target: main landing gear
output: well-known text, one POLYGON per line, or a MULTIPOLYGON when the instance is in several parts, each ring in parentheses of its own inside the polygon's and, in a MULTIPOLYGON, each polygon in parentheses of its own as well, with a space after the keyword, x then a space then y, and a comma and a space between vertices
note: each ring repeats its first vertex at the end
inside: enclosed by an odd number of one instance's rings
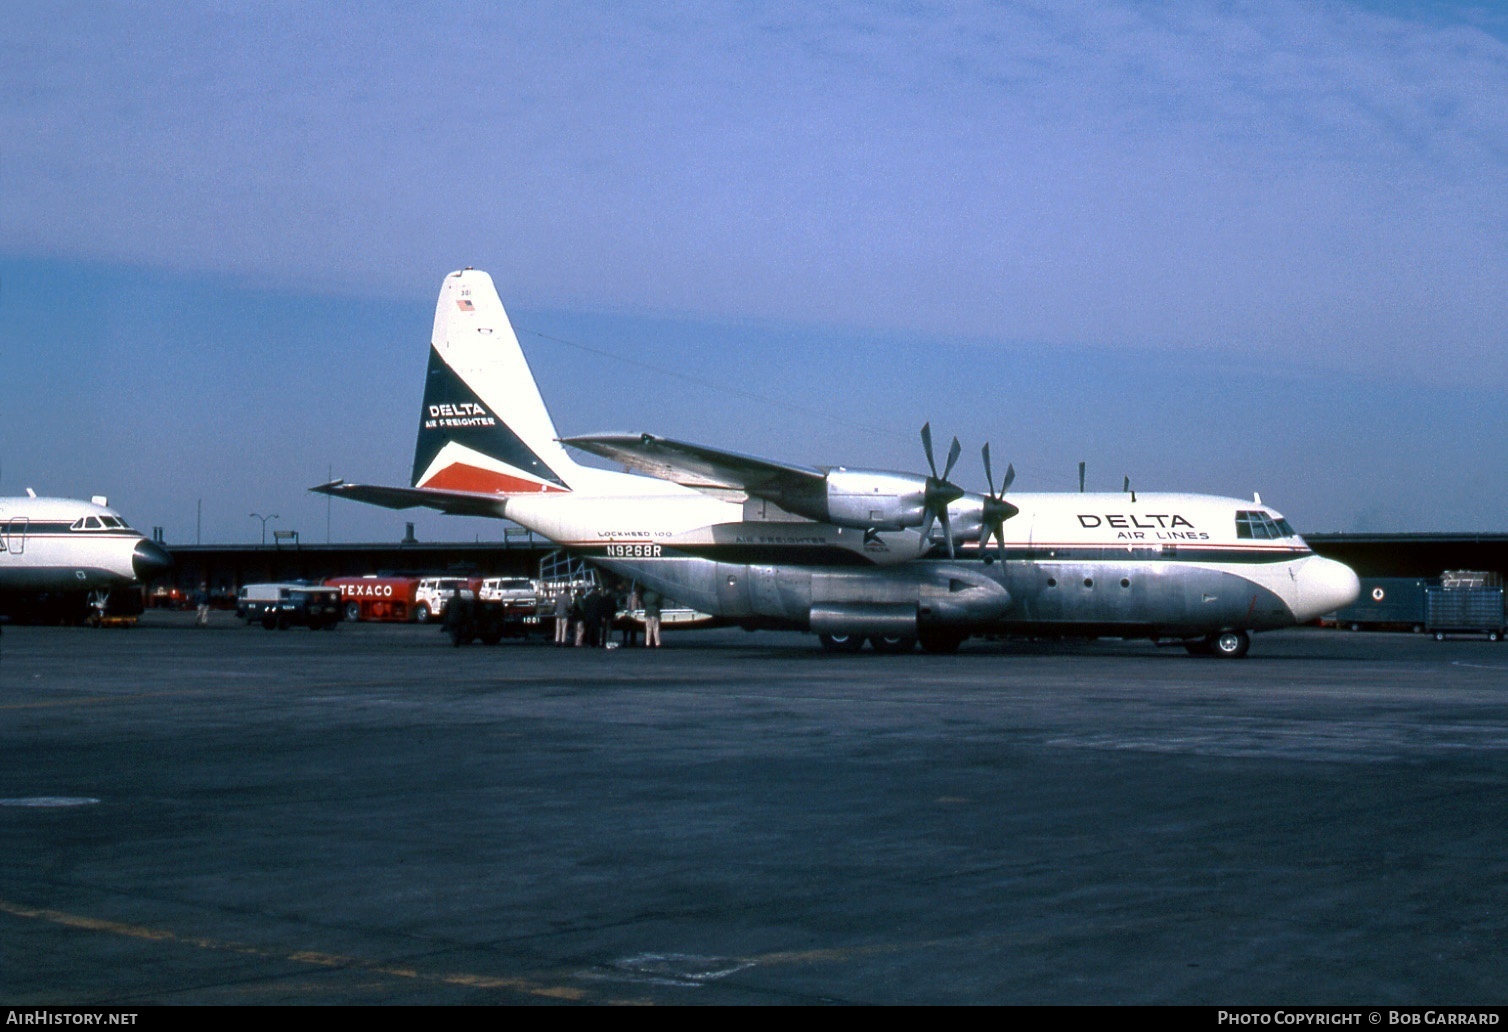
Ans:
POLYGON ((824 649, 831 652, 842 653, 855 653, 862 649, 865 639, 863 635, 850 633, 824 633, 819 635, 819 639, 824 649))
POLYGON ((819 635, 819 639, 824 649, 831 652, 852 654, 859 652, 867 640, 876 653, 894 655, 910 653, 916 648, 917 638, 902 634, 880 634, 865 636, 860 634, 838 633, 824 633, 819 635))
POLYGON ((925 629, 916 637, 904 634, 879 634, 866 637, 860 634, 823 633, 818 636, 824 649, 831 652, 852 654, 861 650, 867 640, 876 652, 882 654, 905 654, 913 652, 919 642, 924 652, 937 654, 955 652, 966 637, 961 631, 925 629))
POLYGON ((870 642, 875 651, 882 654, 903 654, 913 652, 916 646, 916 638, 907 635, 891 634, 870 636, 870 642))

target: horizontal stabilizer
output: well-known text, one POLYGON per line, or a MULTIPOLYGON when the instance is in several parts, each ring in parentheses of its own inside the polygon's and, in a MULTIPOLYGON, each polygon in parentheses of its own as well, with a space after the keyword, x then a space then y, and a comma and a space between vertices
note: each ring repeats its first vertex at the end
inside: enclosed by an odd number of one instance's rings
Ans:
POLYGON ((494 494, 484 494, 428 488, 411 488, 350 484, 340 479, 309 489, 314 492, 350 499, 393 509, 405 509, 421 506, 435 509, 448 514, 489 517, 503 517, 507 498, 494 494))

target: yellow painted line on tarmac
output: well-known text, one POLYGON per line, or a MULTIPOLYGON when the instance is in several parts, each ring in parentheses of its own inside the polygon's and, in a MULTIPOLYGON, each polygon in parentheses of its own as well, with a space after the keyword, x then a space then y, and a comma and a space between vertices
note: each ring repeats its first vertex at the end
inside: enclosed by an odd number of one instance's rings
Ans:
POLYGON ((874 956, 912 951, 932 951, 952 947, 965 947, 972 950, 1008 948, 1037 948, 1058 938, 1056 933, 1039 932, 1030 934, 1014 933, 981 936, 971 935, 925 940, 914 940, 851 946, 787 951, 776 951, 738 958, 742 962, 755 967, 784 965, 837 963, 874 956))
POLYGON ((184 945, 204 950, 308 965, 321 968, 355 970, 397 978, 468 988, 501 989, 526 995, 573 1002, 617 1003, 641 1001, 596 1000, 584 989, 567 985, 555 985, 523 978, 465 973, 425 972, 344 955, 312 951, 282 952, 245 944, 200 937, 181 936, 168 930, 124 923, 44 908, 31 907, 0 899, 0 912, 22 919, 37 920, 67 927, 138 939, 184 945))
MULTIPOLYGON (((168 930, 107 920, 45 908, 31 907, 0 899, 0 913, 24 919, 38 920, 67 927, 142 940, 183 945, 199 949, 334 970, 358 971, 386 977, 471 989, 504 990, 524 995, 568 1002, 627 1005, 642 1005, 653 1001, 641 999, 602 999, 579 987, 517 977, 457 972, 427 972, 345 955, 306 950, 286 952, 246 944, 201 937, 183 936, 168 930)), ((733 959, 748 968, 839 963, 871 956, 957 945, 959 940, 943 939, 842 947, 770 952, 733 959)), ((999 936, 998 943, 1035 941, 1038 937, 999 936)))
POLYGON ((944 945, 944 940, 935 942, 910 942, 848 947, 820 948, 796 951, 773 952, 741 958, 745 962, 754 966, 765 966, 840 962, 860 957, 900 952, 904 950, 929 949, 944 945))

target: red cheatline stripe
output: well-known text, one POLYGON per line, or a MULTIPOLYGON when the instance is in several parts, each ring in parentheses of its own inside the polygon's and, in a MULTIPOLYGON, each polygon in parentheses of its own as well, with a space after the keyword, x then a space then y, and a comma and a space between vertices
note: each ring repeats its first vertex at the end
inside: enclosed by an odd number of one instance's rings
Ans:
POLYGON ((522 478, 480 468, 462 463, 453 463, 438 472, 419 487, 480 493, 507 494, 530 494, 566 491, 560 486, 522 478))

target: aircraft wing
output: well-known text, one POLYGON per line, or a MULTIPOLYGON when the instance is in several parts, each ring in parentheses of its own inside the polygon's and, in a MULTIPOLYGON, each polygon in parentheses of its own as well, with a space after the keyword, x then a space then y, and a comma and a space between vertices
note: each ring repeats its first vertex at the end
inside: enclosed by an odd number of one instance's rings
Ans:
POLYGON ((698 489, 733 489, 780 504, 781 499, 826 491, 824 471, 815 468, 781 463, 700 445, 644 434, 600 434, 562 439, 561 443, 619 462, 630 470, 698 489))
POLYGON ((493 517, 502 517, 505 498, 495 495, 427 488, 408 488, 350 484, 338 479, 329 483, 310 488, 311 491, 346 498, 393 509, 404 509, 420 506, 432 508, 448 514, 493 517))

